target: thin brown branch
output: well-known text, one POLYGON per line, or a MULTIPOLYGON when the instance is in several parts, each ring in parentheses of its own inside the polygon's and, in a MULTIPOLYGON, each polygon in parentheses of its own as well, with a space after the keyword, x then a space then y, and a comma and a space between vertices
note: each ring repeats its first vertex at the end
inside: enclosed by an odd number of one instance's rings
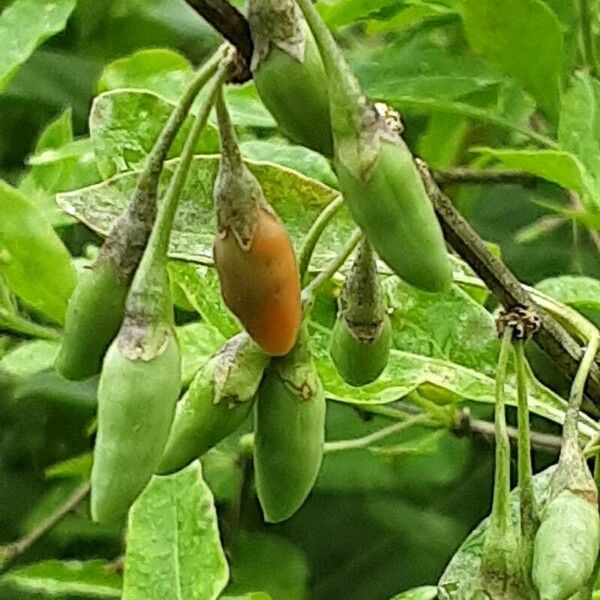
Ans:
POLYGON ((540 181, 540 177, 518 170, 478 170, 458 167, 456 168, 437 170, 433 170, 432 174, 435 180, 439 185, 458 184, 513 184, 525 186, 530 186, 535 184, 540 181))
POLYGON ((69 513, 75 509, 85 498, 89 492, 91 483, 87 482, 80 486, 50 515, 30 533, 2 548, 0 556, 1 563, 1 567, 5 568, 7 564, 19 557, 69 513))
POLYGON ((251 78, 249 67, 253 51, 253 44, 247 19, 233 6, 226 0, 186 0, 187 4, 200 15, 229 42, 237 48, 246 66, 244 74, 237 78, 238 83, 251 78))
MULTIPOLYGON (((583 353, 578 344, 557 321, 538 307, 517 279, 501 260, 493 255, 471 226, 456 209, 449 198, 439 189, 425 164, 421 161, 416 161, 428 194, 432 202, 448 243, 471 267, 479 277, 495 295, 504 307, 510 309, 517 305, 529 307, 537 312, 542 324, 534 338, 539 347, 566 373, 572 378, 575 376, 583 353)), ((594 364, 587 382, 586 393, 596 407, 600 407, 600 369, 594 364)))

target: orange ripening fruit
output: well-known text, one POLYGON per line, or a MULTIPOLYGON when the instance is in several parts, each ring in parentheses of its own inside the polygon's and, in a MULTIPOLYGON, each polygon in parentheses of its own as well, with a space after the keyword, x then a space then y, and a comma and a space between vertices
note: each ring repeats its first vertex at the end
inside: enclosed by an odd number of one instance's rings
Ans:
POLYGON ((250 248, 243 250, 230 230, 226 230, 226 236, 216 235, 214 247, 214 258, 219 276, 222 295, 226 304, 241 322, 248 333, 265 352, 277 356, 283 356, 291 350, 297 340, 301 319, 300 278, 296 258, 288 233, 276 216, 261 208, 258 212, 256 226, 250 248))

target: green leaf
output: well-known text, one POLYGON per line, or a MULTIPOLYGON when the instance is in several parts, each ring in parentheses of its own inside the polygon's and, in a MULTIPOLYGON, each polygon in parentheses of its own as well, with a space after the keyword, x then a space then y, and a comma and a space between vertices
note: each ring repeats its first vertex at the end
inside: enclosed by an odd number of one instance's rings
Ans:
POLYGON ((455 364, 467 367, 489 376, 494 376, 499 348, 494 322, 489 312, 458 287, 454 287, 450 292, 434 295, 422 292, 393 276, 383 282, 384 291, 393 327, 393 346, 399 350, 435 358, 446 359, 455 364))
POLYGON ((319 3, 319 10, 324 19, 330 27, 334 28, 353 23, 359 20, 372 17, 374 13, 397 4, 397 0, 338 0, 334 2, 325 2, 319 3))
POLYGON ((267 140, 251 140, 240 143, 240 148, 243 156, 250 160, 274 163, 287 167, 337 189, 337 179, 328 160, 320 154, 302 146, 292 145, 284 139, 271 138, 267 140))
POLYGON ((469 42, 474 49, 507 74, 515 78, 532 95, 553 120, 558 116, 560 81, 563 51, 562 35, 559 21, 552 11, 540 0, 507 0, 500 2, 493 0, 464 0, 462 7, 462 14, 464 25, 469 42))
MULTIPOLYGON (((172 111, 175 105, 152 92, 118 90, 104 93, 95 98, 90 114, 89 123, 91 138, 99 170, 105 179, 115 174, 141 168, 172 111)), ((218 141, 216 130, 208 124, 197 145, 197 152, 218 152, 218 141)), ((179 156, 193 123, 193 116, 188 116, 170 148, 168 157, 179 156)))
POLYGON ((182 358, 182 382, 185 387, 189 384, 200 367, 211 355, 219 349, 226 339, 216 328, 209 323, 203 321, 201 322, 196 322, 177 327, 177 337, 179 342, 182 358))
POLYGON ((16 588, 25 592, 43 594, 56 597, 73 596, 84 596, 94 598, 121 598, 121 579, 115 572, 111 571, 107 562, 100 560, 93 560, 85 562, 49 560, 13 569, 2 578, 7 583, 16 588))
POLYGON ((556 150, 522 150, 485 148, 472 148, 471 151, 489 157, 495 158, 506 168, 522 170, 557 184, 566 189, 573 190, 581 194, 586 193, 590 182, 588 173, 578 157, 568 152, 556 150))
POLYGON ((421 587, 412 589, 395 596, 389 600, 435 600, 437 597, 437 587, 433 586, 423 586, 421 587))
POLYGON ((585 73, 578 73, 572 78, 570 87, 564 95, 562 100, 558 133, 558 137, 561 148, 576 155, 581 161, 594 179, 593 189, 583 199, 587 206, 598 212, 600 208, 600 83, 585 73))
POLYGON ((231 574, 232 582, 226 589, 227 594, 237 595, 249 592, 253 590, 260 590, 266 592, 272 600, 306 600, 309 573, 305 557, 299 549, 286 539, 257 532, 241 532, 232 553, 231 564, 231 574))
POLYGON ((68 19, 76 4, 75 0, 15 0, 15 2, 3 11, 0 17, 0 46, 2 50, 0 57, 0 92, 6 87, 22 63, 26 61, 36 48, 48 38, 64 28, 68 19))
MULTIPOLYGON (((472 532, 466 539, 453 557, 442 575, 438 584, 438 592, 440 600, 460 600, 469 597, 475 578, 479 576, 479 571, 482 550, 489 519, 485 518, 472 532)), ((548 495, 548 485, 551 474, 554 469, 554 466, 534 476, 534 492, 538 506, 543 506, 548 495)), ((518 527, 519 513, 519 500, 518 489, 514 489, 510 496, 512 517, 516 527, 518 527)))
POLYGON ((179 261, 172 261, 169 265, 169 271, 175 284, 179 288, 190 305, 201 316, 204 321, 221 334, 223 339, 229 338, 240 331, 240 325, 226 306, 221 295, 219 282, 216 270, 200 265, 195 265, 179 261))
POLYGON ((58 323, 62 323, 65 316, 68 299, 75 285, 76 276, 69 253, 36 206, 15 189, 4 182, 0 180, 0 270, 4 275, 11 290, 27 304, 58 323))
POLYGON ((415 28, 429 22, 445 23, 456 18, 458 13, 455 9, 440 4, 416 1, 409 1, 395 15, 388 19, 372 20, 369 22, 367 30, 369 34, 379 33, 398 32, 415 28))
POLYGON ((369 95, 378 99, 388 100, 405 96, 423 99, 427 98, 442 101, 458 100, 468 94, 495 86, 507 78, 477 57, 458 55, 454 52, 417 37, 407 44, 403 39, 395 43, 379 45, 368 51, 357 51, 350 56, 353 67, 369 95))
POLYGON ((193 69, 189 61, 179 53, 169 49, 161 49, 157 48, 140 50, 129 56, 117 60, 107 65, 102 73, 98 82, 98 88, 99 92, 123 88, 150 90, 168 99, 176 99, 190 80, 193 74, 193 69))
POLYGON ((571 306, 580 312, 598 327, 600 327, 600 280, 582 276, 571 276, 566 275, 544 280, 534 286, 542 292, 564 304, 571 306))
POLYGON ((166 600, 184 598, 188 600, 211 600, 217 598, 229 579, 228 568, 220 541, 216 513, 211 492, 203 480, 200 463, 198 461, 176 474, 164 477, 154 477, 130 510, 123 591, 123 600, 166 600))
POLYGON ((40 340, 33 340, 24 342, 9 350, 0 360, 0 370, 18 377, 25 377, 52 367, 59 349, 59 342, 40 340))
POLYGON ((600 280, 588 277, 566 275, 544 280, 536 284, 537 289, 563 303, 574 307, 578 309, 585 309, 600 310, 600 280))
POLYGON ((396 95, 391 91, 384 99, 402 112, 417 114, 434 115, 438 114, 460 116, 478 122, 486 123, 502 129, 521 134, 543 146, 553 148, 557 146, 555 141, 533 130, 528 127, 505 116, 497 110, 488 108, 482 108, 464 102, 404 95, 396 95))
MULTIPOLYGON (((192 162, 183 191, 171 238, 170 255, 175 258, 205 264, 212 264, 212 251, 215 228, 213 201, 213 185, 218 163, 218 156, 196 156, 192 162)), ((266 163, 246 162, 260 183, 267 199, 287 227, 294 244, 297 250, 305 234, 323 208, 338 195, 337 191, 288 169, 266 163)), ((134 172, 115 177, 101 184, 57 196, 57 201, 67 213, 75 217, 101 235, 106 235, 115 219, 125 207, 129 199, 137 178, 134 172)), ((336 227, 327 229, 318 247, 313 267, 318 268, 335 256, 342 247, 355 226, 345 207, 336 215, 336 227)), ((163 191, 177 163, 177 158, 165 164, 162 182, 163 191)))
POLYGON ((28 174, 21 181, 19 189, 25 196, 33 200, 43 213, 46 219, 55 227, 71 223, 72 219, 66 215, 56 204, 54 196, 57 192, 66 191, 93 184, 101 179, 96 167, 94 154, 89 138, 73 141, 71 109, 67 109, 44 129, 34 149, 34 155, 28 158, 27 162, 31 168, 28 174))

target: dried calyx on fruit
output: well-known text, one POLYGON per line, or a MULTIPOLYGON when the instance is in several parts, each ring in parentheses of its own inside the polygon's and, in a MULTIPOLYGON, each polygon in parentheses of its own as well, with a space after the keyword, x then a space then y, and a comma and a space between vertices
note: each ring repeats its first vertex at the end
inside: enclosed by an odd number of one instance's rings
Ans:
POLYGON ((266 202, 259 183, 243 162, 223 97, 216 99, 222 150, 219 169, 214 188, 214 197, 217 225, 214 247, 214 257, 224 301, 241 322, 246 330, 265 352, 274 355, 283 355, 290 351, 296 341, 301 321, 300 279, 294 250, 287 231, 273 210, 266 202))
POLYGON ((397 119, 379 105, 375 105, 366 98, 330 33, 310 0, 297 0, 314 35, 322 57, 328 78, 330 107, 335 153, 334 162, 340 187, 352 215, 382 260, 399 276, 412 285, 428 291, 446 291, 451 285, 451 271, 441 230, 410 151, 401 137, 397 119))
POLYGON ((167 271, 167 252, 171 230, 179 198, 186 179, 197 142, 206 122, 217 91, 231 72, 231 60, 228 55, 220 63, 201 106, 166 194, 159 206, 157 217, 141 261, 133 280, 126 304, 124 321, 104 360, 98 391, 98 427, 91 481, 91 509, 93 519, 100 522, 109 522, 125 514, 149 480, 156 468, 167 440, 181 386, 180 353, 174 327, 173 307, 167 271))
POLYGON ((541 524, 535 538, 532 577, 541 600, 567 600, 588 586, 593 575, 600 547, 600 519, 598 511, 598 490, 578 442, 578 422, 585 381, 598 349, 598 338, 589 343, 574 381, 563 428, 563 443, 557 467, 550 481, 550 493, 542 514, 541 524))
POLYGON ((270 358, 251 339, 246 333, 241 333, 226 342, 224 346, 201 367, 186 393, 177 405, 175 417, 164 453, 157 471, 160 474, 172 473, 182 468, 203 454, 237 429, 250 413, 265 368, 270 358))
POLYGON ((292 141, 302 144, 327 156, 333 155, 333 145, 325 69, 313 36, 294 0, 250 0, 248 15, 254 47, 251 68, 259 95, 283 131, 292 141))
POLYGON ((330 345, 330 355, 341 377, 349 384, 355 386, 366 385, 379 377, 387 364, 391 345, 391 323, 386 309, 374 255, 370 243, 364 240, 359 249, 343 288, 340 300, 340 309, 333 330, 330 345))
POLYGON ((326 407, 325 394, 314 363, 308 332, 304 325, 295 348, 285 357, 272 360, 258 391, 258 398, 255 409, 255 432, 254 459, 257 492, 266 522, 280 522, 292 516, 305 501, 313 486, 319 471, 323 453, 326 407))
POLYGON ((82 274, 70 300, 65 324, 63 341, 56 362, 57 371, 67 379, 80 380, 99 373, 105 353, 121 326, 128 289, 150 235, 156 212, 159 178, 170 147, 181 127, 195 98, 217 69, 223 54, 220 49, 199 71, 170 116, 146 161, 128 205, 116 222, 103 245, 98 258, 94 265, 82 274))

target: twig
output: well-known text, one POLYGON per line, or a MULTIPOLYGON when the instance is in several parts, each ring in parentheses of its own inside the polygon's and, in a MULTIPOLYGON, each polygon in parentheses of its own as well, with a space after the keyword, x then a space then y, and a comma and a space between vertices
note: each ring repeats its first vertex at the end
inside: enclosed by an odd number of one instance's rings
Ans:
MULTIPOLYGON (((570 190, 568 193, 570 201, 576 211, 581 212, 585 210, 581 199, 577 193, 570 190)), ((591 227, 587 227, 586 230, 590 238, 592 243, 597 251, 600 252, 600 233, 596 230, 591 227)))
MULTIPOLYGON (((462 407, 457 413, 454 422, 453 432, 460 436, 472 434, 477 434, 489 439, 495 439, 495 428, 494 423, 480 419, 471 418, 470 410, 466 407, 462 407)), ((394 408, 399 403, 392 403, 383 405, 358 405, 354 408, 385 418, 395 420, 407 420, 407 412, 412 416, 423 414, 421 410, 410 404, 401 403, 401 408, 394 408)), ((561 436, 540 432, 530 431, 532 447, 538 450, 555 453, 560 452, 562 440, 561 436)), ((507 430, 510 440, 515 443, 518 441, 518 429, 507 425, 507 430)), ((422 423, 426 425, 433 422, 436 426, 440 426, 440 420, 422 423)))
POLYGON ((233 6, 226 0, 186 0, 187 4, 199 14, 227 40, 237 48, 246 66, 245 73, 236 79, 240 83, 251 78, 249 68, 253 51, 253 44, 247 19, 233 6))
MULTIPOLYGON (((509 309, 517 305, 525 306, 537 311, 541 321, 541 327, 534 337, 536 342, 560 368, 572 377, 576 375, 582 355, 580 347, 558 322, 539 308, 518 280, 499 258, 494 256, 469 224, 456 209, 449 198, 441 191, 433 179, 425 163, 416 160, 428 194, 432 202, 447 241, 458 254, 465 260, 496 296, 503 306, 509 309)), ((595 405, 600 407, 600 370, 597 365, 593 365, 586 386, 586 392, 595 405)))
POLYGON ((354 250, 362 238, 362 231, 357 228, 351 235, 344 246, 336 257, 303 289, 302 294, 304 304, 307 305, 311 303, 316 291, 340 269, 354 250))
POLYGON ((380 440, 420 423, 422 424, 431 419, 430 415, 426 413, 419 413, 404 420, 385 427, 363 437, 346 440, 338 440, 324 443, 324 453, 327 454, 335 452, 356 449, 363 449, 380 440))
POLYGON ((2 549, 1 556, 1 564, 2 568, 25 552, 45 534, 69 513, 76 508, 89 492, 90 488, 89 481, 80 486, 50 515, 37 527, 33 531, 14 542, 9 544, 2 549))
POLYGON ((526 186, 530 186, 539 182, 541 178, 535 175, 519 170, 479 170, 458 167, 453 169, 436 170, 432 171, 433 178, 439 185, 454 184, 514 184, 526 186))

